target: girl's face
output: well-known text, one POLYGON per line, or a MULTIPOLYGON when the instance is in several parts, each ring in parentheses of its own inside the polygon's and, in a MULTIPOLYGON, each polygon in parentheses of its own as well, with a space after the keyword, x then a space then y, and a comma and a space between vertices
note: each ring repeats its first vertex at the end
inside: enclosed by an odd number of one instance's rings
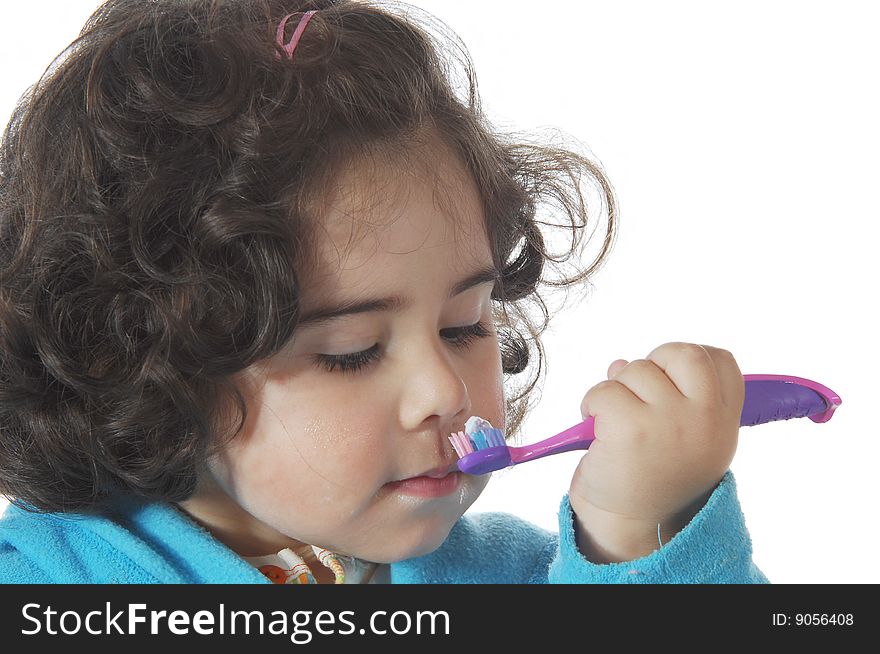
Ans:
POLYGON ((488 478, 453 473, 441 480, 424 480, 457 459, 447 436, 463 429, 468 416, 480 415, 504 430, 505 414, 500 351, 490 306, 491 279, 461 285, 476 273, 493 267, 477 187, 452 156, 434 151, 423 166, 379 164, 348 170, 322 216, 318 269, 301 271, 303 317, 376 299, 398 298, 401 302, 300 325, 292 340, 278 354, 243 372, 240 383, 249 407, 244 429, 226 451, 209 463, 211 473, 199 494, 180 506, 224 535, 222 540, 246 557, 291 546, 291 540, 378 562, 392 562, 427 553, 441 545, 451 528, 482 491, 488 478))

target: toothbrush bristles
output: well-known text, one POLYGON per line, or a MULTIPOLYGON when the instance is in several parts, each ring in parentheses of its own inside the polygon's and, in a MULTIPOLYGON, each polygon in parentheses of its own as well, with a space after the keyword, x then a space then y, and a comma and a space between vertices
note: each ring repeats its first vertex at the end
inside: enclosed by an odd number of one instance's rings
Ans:
POLYGON ((480 430, 468 435, 461 431, 452 434, 449 439, 455 451, 460 458, 472 453, 492 447, 506 446, 503 434, 498 428, 490 428, 490 429, 480 430))
POLYGON ((449 439, 454 449, 459 456, 461 458, 474 451, 473 446, 468 436, 463 432, 457 432, 451 435, 449 439))
POLYGON ((498 428, 493 428, 489 430, 488 438, 489 446, 492 447, 502 446, 506 445, 502 432, 498 428))
POLYGON ((448 438, 454 450, 460 459, 462 456, 461 449, 457 441, 457 433, 452 433, 448 438))

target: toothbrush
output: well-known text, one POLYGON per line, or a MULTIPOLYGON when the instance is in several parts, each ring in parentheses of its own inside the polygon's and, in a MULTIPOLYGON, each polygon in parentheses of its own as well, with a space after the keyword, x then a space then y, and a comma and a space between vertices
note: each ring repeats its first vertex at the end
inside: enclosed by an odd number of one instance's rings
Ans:
MULTIPOLYGON (((452 434, 449 439, 460 458, 451 468, 468 474, 480 475, 559 453, 589 448, 594 439, 594 417, 590 416, 584 421, 540 442, 520 447, 506 446, 503 433, 481 418, 473 417, 467 422, 465 431, 452 434)), ((818 423, 829 421, 837 407, 842 404, 841 398, 830 389, 814 381, 787 375, 753 374, 743 376, 745 384, 745 396, 740 425, 749 426, 805 416, 818 423)))

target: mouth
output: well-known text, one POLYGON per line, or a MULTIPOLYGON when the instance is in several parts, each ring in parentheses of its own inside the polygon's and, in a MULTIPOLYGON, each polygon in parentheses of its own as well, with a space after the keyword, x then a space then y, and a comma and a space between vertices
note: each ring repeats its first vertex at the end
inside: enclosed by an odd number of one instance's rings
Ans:
POLYGON ((453 472, 457 472, 457 468, 452 464, 446 464, 425 472, 418 476, 440 479, 453 472))
POLYGON ((446 496, 456 491, 462 482, 463 474, 455 469, 453 464, 446 464, 421 473, 415 476, 394 481, 386 484, 387 488, 397 493, 425 498, 434 498, 446 496))
POLYGON ((401 481, 406 481, 412 479, 423 478, 440 479, 445 477, 451 473, 458 472, 456 462, 449 462, 404 478, 395 479, 393 483, 401 481))

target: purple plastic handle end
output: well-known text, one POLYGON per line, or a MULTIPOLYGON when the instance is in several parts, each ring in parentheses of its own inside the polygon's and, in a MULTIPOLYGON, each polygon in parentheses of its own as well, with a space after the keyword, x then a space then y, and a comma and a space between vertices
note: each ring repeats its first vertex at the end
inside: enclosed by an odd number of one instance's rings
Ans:
POLYGON ((790 375, 756 374, 743 375, 746 385, 746 398, 743 410, 742 425, 760 424, 769 421, 761 413, 770 410, 776 415, 771 419, 784 419, 807 416, 816 423, 823 423, 830 420, 834 412, 842 403, 840 396, 829 388, 815 381, 790 375), (795 386, 786 388, 790 383, 795 386))

